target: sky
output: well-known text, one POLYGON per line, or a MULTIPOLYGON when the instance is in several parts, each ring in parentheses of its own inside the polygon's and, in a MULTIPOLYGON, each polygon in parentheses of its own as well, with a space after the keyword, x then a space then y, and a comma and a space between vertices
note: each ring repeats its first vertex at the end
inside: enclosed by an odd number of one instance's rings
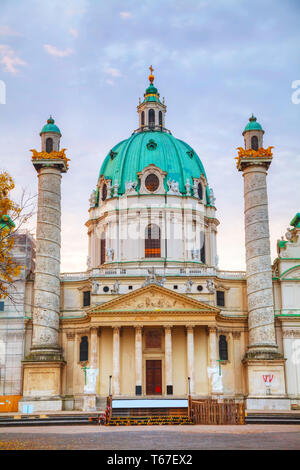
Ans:
MULTIPOLYGON (((37 194, 37 176, 31 162, 30 148, 40 149, 39 132, 51 113, 62 133, 61 147, 67 147, 67 156, 71 159, 69 172, 62 177, 62 272, 86 270, 87 230, 84 224, 88 220, 89 195, 96 186, 101 164, 110 149, 120 141, 129 137, 138 126, 137 104, 148 83, 149 65, 153 65, 156 85, 167 106, 166 126, 174 136, 189 143, 199 155, 216 198, 217 216, 220 223, 218 230, 218 252, 220 269, 245 270, 243 179, 235 164, 236 147, 243 145, 242 132, 253 112, 264 129, 264 146, 273 145, 274 158, 268 174, 268 192, 272 259, 276 258, 276 242, 285 232, 295 214, 300 211, 299 183, 300 175, 300 0, 214 0, 71 0, 44 2, 37 0, 0 0, 0 169, 10 172, 16 184, 13 196, 17 201, 22 187, 33 194, 37 194)), ((28 227, 34 232, 34 218, 28 227)))

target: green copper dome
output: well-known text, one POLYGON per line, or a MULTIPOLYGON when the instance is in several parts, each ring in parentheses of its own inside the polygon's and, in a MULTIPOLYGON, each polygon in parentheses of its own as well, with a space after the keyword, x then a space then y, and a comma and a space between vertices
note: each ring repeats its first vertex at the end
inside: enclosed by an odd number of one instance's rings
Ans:
MULTIPOLYGON (((150 132, 141 132, 132 134, 131 137, 118 143, 109 153, 106 157, 102 165, 99 176, 110 180, 113 186, 117 179, 119 187, 118 192, 120 195, 125 193, 125 182, 136 181, 139 183, 137 173, 152 164, 158 167, 163 171, 167 172, 164 182, 165 190, 168 191, 167 181, 170 179, 179 183, 179 189, 182 194, 186 194, 185 184, 188 178, 191 186, 191 194, 192 192, 193 178, 200 178, 202 174, 207 179, 203 165, 195 151, 186 143, 174 137, 169 133, 157 131, 150 132)), ((209 201, 208 187, 207 185, 207 200, 209 201)), ((136 190, 139 191, 139 185, 136 190)))
POLYGON ((43 126, 42 131, 41 129, 40 135, 44 133, 53 132, 53 133, 57 133, 61 135, 60 129, 53 123, 55 123, 54 119, 50 116, 48 120, 47 119, 47 124, 43 126))
POLYGON ((249 122, 246 126, 243 132, 244 135, 244 132, 254 130, 258 130, 263 131, 262 126, 257 122, 257 118, 252 114, 253 115, 249 118, 249 122))

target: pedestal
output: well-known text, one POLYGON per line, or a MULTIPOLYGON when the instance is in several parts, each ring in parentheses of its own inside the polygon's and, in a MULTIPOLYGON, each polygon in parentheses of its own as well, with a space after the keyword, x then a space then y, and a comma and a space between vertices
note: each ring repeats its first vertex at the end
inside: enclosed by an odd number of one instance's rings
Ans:
POLYGON ((53 362, 42 363, 44 362, 23 362, 23 397, 19 403, 19 411, 23 412, 23 405, 31 405, 33 413, 43 411, 61 411, 63 408, 63 401, 61 395, 61 382, 62 370, 65 363, 61 361, 53 362))
POLYGON ((290 410, 290 399, 287 398, 285 386, 285 381, 284 366, 285 360, 281 359, 275 360, 265 359, 267 360, 258 360, 245 359, 243 362, 245 367, 248 380, 248 395, 246 401, 246 406, 248 410, 290 410))

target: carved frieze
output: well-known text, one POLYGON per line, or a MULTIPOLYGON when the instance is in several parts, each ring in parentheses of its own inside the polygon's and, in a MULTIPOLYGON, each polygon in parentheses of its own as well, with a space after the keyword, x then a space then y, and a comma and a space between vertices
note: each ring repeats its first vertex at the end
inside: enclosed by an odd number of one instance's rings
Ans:
POLYGON ((293 329, 283 329, 282 332, 283 338, 300 338, 300 328, 297 328, 293 329))

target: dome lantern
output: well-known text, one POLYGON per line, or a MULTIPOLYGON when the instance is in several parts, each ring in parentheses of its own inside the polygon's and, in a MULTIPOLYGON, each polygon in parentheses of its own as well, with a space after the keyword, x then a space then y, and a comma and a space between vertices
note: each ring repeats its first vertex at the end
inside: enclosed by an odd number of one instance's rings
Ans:
POLYGON ((250 149, 257 150, 263 147, 263 138, 264 130, 263 130, 261 125, 257 122, 257 118, 252 114, 247 125, 246 125, 242 134, 244 136, 245 148, 246 150, 250 149))
POLYGON ((149 131, 156 130, 165 131, 165 118, 166 108, 165 104, 160 102, 160 95, 157 89, 153 83, 155 78, 153 74, 154 69, 150 65, 150 74, 148 78, 150 83, 145 92, 144 96, 144 100, 138 105, 137 110, 139 114, 139 131, 149 131))
POLYGON ((47 124, 44 125, 40 133, 41 139, 41 147, 42 151, 49 153, 53 151, 59 151, 61 134, 60 129, 55 125, 55 121, 52 117, 51 114, 47 121, 47 124))

